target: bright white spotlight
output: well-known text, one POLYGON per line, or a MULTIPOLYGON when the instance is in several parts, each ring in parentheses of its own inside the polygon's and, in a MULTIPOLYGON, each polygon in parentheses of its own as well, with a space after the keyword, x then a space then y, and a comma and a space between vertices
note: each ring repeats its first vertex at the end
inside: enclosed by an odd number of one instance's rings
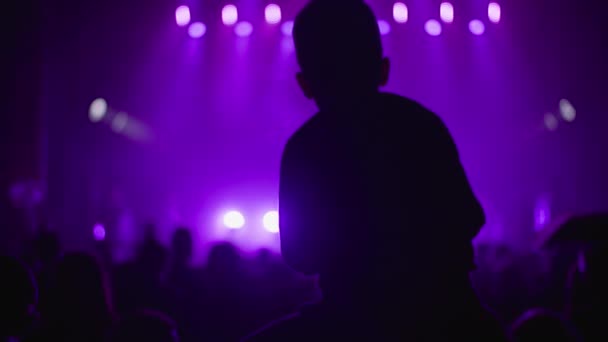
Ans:
POLYGON ((175 14, 176 22, 178 26, 185 26, 189 24, 191 19, 191 16, 190 11, 188 6, 182 5, 184 6, 180 6, 176 9, 175 14))
POLYGON ((488 6, 488 16, 489 20, 493 23, 499 23, 501 19, 501 8, 499 4, 494 2, 491 2, 488 6))
POLYGON ((228 26, 234 25, 238 20, 238 10, 236 6, 231 4, 230 4, 223 7, 221 15, 223 23, 228 26))
POLYGON ((265 229, 269 232, 274 233, 278 233, 279 231, 279 220, 278 211, 274 210, 266 213, 263 217, 263 225, 265 229))
POLYGON ((128 116, 127 114, 123 112, 118 112, 112 121, 112 129, 117 133, 121 133, 126 127, 128 123, 128 116))
POLYGON ((554 131, 558 128, 559 122, 556 116, 551 113, 546 113, 544 117, 544 125, 546 129, 550 131, 554 131))
POLYGON ((281 14, 281 10, 279 6, 275 4, 270 4, 266 6, 265 11, 265 19, 268 24, 276 24, 280 22, 281 20, 282 15, 281 14))
POLYGON ((292 36, 293 29, 294 23, 293 21, 287 21, 282 24, 281 29, 282 33, 286 36, 292 36))
POLYGON ((247 37, 251 35, 253 31, 253 27, 252 24, 246 21, 244 21, 237 24, 234 29, 237 36, 242 37, 247 37))
POLYGON ((108 108, 108 106, 106 100, 102 98, 98 98, 93 101, 92 102, 89 108, 89 119, 93 122, 97 122, 103 119, 107 112, 108 108))
POLYGON ((393 9, 393 14, 394 20, 398 23, 406 23, 408 19, 408 9, 405 3, 398 2, 394 4, 393 9))
POLYGON ((238 211, 228 211, 223 217, 223 225, 230 229, 242 229, 245 224, 245 219, 243 215, 238 211))
POLYGON ((448 23, 452 23, 454 19, 454 9, 452 4, 447 2, 443 2, 440 6, 440 17, 444 22, 448 23))
POLYGON ((562 99, 559 103, 559 108, 561 116, 565 121, 570 122, 574 121, 576 118, 576 110, 572 104, 566 99, 562 99))
POLYGON ((381 35, 385 35, 389 34, 391 30, 390 26, 388 22, 384 20, 378 20, 378 23, 379 31, 381 35))
POLYGON ((438 36, 442 33, 442 29, 441 25, 437 20, 431 19, 425 23, 425 30, 429 35, 434 36, 438 36))
POLYGON ((485 26, 482 21, 478 20, 471 20, 469 24, 469 31, 475 35, 482 35, 485 31, 485 26))
POLYGON ((188 33, 191 38, 199 38, 203 36, 206 32, 206 25, 201 22, 195 22, 190 25, 188 29, 188 33))

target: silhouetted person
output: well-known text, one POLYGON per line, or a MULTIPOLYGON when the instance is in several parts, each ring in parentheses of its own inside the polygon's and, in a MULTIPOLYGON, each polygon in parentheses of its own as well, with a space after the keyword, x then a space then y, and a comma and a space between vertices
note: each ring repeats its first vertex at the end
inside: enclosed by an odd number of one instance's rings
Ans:
POLYGON ((573 342, 578 341, 577 335, 572 325, 563 318, 552 312, 541 309, 534 309, 528 311, 514 323, 511 332, 511 337, 513 342, 534 342, 541 341, 564 342, 573 342))
POLYGON ((179 340, 176 324, 168 317, 161 313, 153 311, 138 311, 138 312, 128 315, 120 319, 117 326, 114 330, 109 342, 129 342, 142 341, 151 342, 178 342, 179 340))
POLYGON ((179 282, 190 281, 190 279, 182 279, 191 277, 191 270, 190 266, 193 250, 193 244, 191 232, 186 228, 179 228, 174 232, 172 240, 171 249, 172 257, 169 276, 169 280, 172 282, 179 282))
POLYGON ((500 334, 479 303, 471 287, 468 274, 474 267, 471 241, 484 223, 484 213, 470 187, 451 136, 441 119, 416 102, 399 96, 380 92, 379 88, 388 81, 389 61, 384 57, 376 18, 368 6, 359 0, 311 1, 296 17, 293 33, 297 57, 301 70, 296 77, 305 95, 316 102, 319 112, 294 134, 286 145, 281 163, 279 204, 282 253, 287 263, 297 270, 309 274, 319 274, 324 297, 322 306, 301 312, 297 318, 281 323, 257 336, 260 340, 383 340, 400 338, 416 340, 469 340, 473 338, 500 338, 500 334))
POLYGON ((110 293, 105 273, 93 256, 83 253, 71 253, 65 255, 58 264, 56 279, 50 295, 49 309, 43 319, 40 340, 47 341, 103 341, 111 326, 113 317, 111 303, 110 293))
POLYGON ((0 290, 0 341, 17 341, 22 337, 27 334, 35 321, 36 316, 37 294, 37 287, 33 276, 27 267, 21 262, 13 258, 6 256, 0 256, 0 279, 2 279, 2 287, 0 290))

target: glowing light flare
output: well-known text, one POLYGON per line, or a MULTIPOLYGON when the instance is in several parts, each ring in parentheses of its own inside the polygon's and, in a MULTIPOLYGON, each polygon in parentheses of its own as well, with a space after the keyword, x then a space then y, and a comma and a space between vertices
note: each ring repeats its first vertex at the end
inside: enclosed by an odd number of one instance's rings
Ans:
POLYGON ((240 37, 247 37, 251 35, 253 31, 253 27, 251 23, 245 21, 238 23, 235 27, 235 34, 240 37))
POLYGON ((499 4, 494 2, 490 2, 488 6, 488 16, 489 20, 493 23, 499 23, 501 19, 501 8, 499 4))
POLYGON ((549 131, 555 131, 558 127, 559 122, 557 118, 554 114, 550 113, 546 113, 544 116, 544 127, 549 131))
POLYGON ((233 210, 228 212, 224 214, 223 219, 223 223, 226 228, 233 229, 240 229, 244 227, 245 223, 245 219, 243 215, 238 211, 233 210))
POLYGON ((206 25, 201 22, 195 22, 190 25, 188 29, 188 33, 191 38, 199 38, 203 36, 206 32, 206 25))
POLYGON ((108 105, 105 99, 102 98, 98 98, 93 101, 92 102, 89 108, 89 119, 93 122, 98 122, 104 118, 108 110, 108 105))
POLYGON ((391 30, 390 26, 388 22, 384 20, 378 20, 378 27, 381 35, 385 35, 389 34, 391 30))
POLYGON ((469 24, 469 29, 472 34, 477 35, 482 35, 485 31, 485 25, 479 20, 471 20, 469 24))
POLYGON ((129 119, 127 114, 123 112, 118 112, 114 118, 113 118, 111 126, 112 126, 112 130, 116 132, 116 133, 120 133, 124 131, 128 124, 129 119))
POLYGON ((446 23, 452 23, 454 19, 454 9, 452 4, 447 2, 444 2, 440 4, 440 18, 446 23))
POLYGON ((438 36, 442 33, 442 29, 441 25, 437 20, 431 19, 425 23, 425 30, 429 35, 434 36, 438 36))
POLYGON ((263 217, 263 225, 265 229, 269 232, 274 233, 278 233, 279 231, 279 220, 278 211, 274 210, 266 213, 263 217))
POLYGON ((560 100, 559 105, 560 114, 563 119, 568 122, 573 122, 576 118, 576 114, 577 116, 576 110, 572 104, 567 99, 564 99, 560 100))
POLYGON ((183 5, 176 8, 175 15, 176 22, 178 26, 185 26, 189 24, 191 19, 191 17, 190 10, 188 6, 183 5))
POLYGON ((394 20, 398 23, 406 23, 408 20, 408 9, 405 3, 397 2, 393 5, 393 16, 394 20))
POLYGON ((270 4, 266 6, 265 11, 265 19, 268 24, 276 24, 280 22, 282 17, 281 10, 279 6, 275 4, 270 4))
POLYGON ((238 10, 236 6, 231 4, 230 4, 223 7, 221 15, 223 23, 228 26, 234 25, 238 20, 238 10))
POLYGON ((101 241, 105 240, 106 235, 106 231, 104 226, 100 223, 96 223, 93 227, 93 231, 92 229, 93 236, 96 241, 101 241))
POLYGON ((282 24, 281 29, 282 33, 286 36, 292 36, 293 29, 294 23, 293 21, 287 21, 282 24))

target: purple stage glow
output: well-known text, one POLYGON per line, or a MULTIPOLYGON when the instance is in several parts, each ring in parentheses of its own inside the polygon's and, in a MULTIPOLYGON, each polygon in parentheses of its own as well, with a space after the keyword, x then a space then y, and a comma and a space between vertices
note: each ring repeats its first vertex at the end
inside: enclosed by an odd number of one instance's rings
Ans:
POLYGON ((175 15, 176 22, 178 26, 185 26, 189 24, 191 19, 191 16, 190 11, 188 6, 183 5, 176 8, 175 15))
POLYGON ((278 233, 279 231, 279 220, 278 211, 274 210, 266 213, 263 217, 263 225, 266 230, 267 231, 273 233, 278 233))
POLYGON ((126 127, 127 127, 129 118, 127 114, 123 112, 118 112, 112 121, 112 130, 117 133, 119 133, 123 132, 126 127))
POLYGON ((394 20, 398 23, 406 23, 408 19, 408 9, 407 7, 404 3, 398 2, 393 5, 393 16, 394 20))
POLYGON ((378 24, 379 30, 381 35, 385 35, 389 34, 391 30, 390 26, 388 22, 384 20, 378 20, 378 24))
POLYGON ((474 34, 475 35, 482 35, 485 31, 485 25, 479 20, 476 19, 471 21, 470 20, 469 27, 470 32, 474 34))
POLYGON ((281 20, 281 10, 279 6, 275 4, 270 4, 266 6, 265 11, 265 19, 268 24, 276 24, 280 22, 281 20))
POLYGON ((438 36, 442 33, 442 29, 441 25, 437 20, 431 19, 425 23, 425 30, 429 35, 434 36, 438 36))
POLYGON ((245 223, 245 219, 243 215, 238 211, 232 211, 228 212, 224 214, 223 219, 223 223, 226 228, 233 229, 240 229, 244 227, 245 223))
POLYGON ((493 23, 499 23, 501 18, 501 8, 499 4, 494 2, 493 2, 488 5, 488 16, 489 20, 493 23))
POLYGON ((454 19, 454 9, 452 4, 447 2, 443 2, 440 6, 440 18, 446 23, 452 23, 454 19))
POLYGON ((560 114, 562 118, 563 119, 568 122, 573 122, 576 118, 576 110, 572 104, 567 99, 564 99, 560 100, 559 105, 560 114))
POLYGON ((105 227, 100 223, 96 223, 93 227, 93 236, 96 241, 101 241, 105 240, 106 234, 105 227))
POLYGON ((554 131, 558 128, 559 122, 557 118, 554 114, 550 113, 546 113, 544 117, 544 127, 549 131, 554 131))
POLYGON ((93 122, 97 122, 103 119, 107 113, 108 107, 106 100, 102 98, 96 98, 91 104, 89 108, 89 119, 93 122))
POLYGON ((253 31, 253 27, 251 23, 245 21, 238 23, 235 27, 235 34, 240 37, 247 37, 251 35, 253 31))
POLYGON ((188 29, 188 33, 191 38, 199 38, 203 36, 206 32, 206 25, 201 22, 195 22, 190 25, 188 29))
POLYGON ((231 4, 230 4, 223 7, 221 15, 223 23, 228 26, 234 25, 238 20, 238 10, 236 6, 231 4))
POLYGON ((282 33, 286 36, 292 36, 293 29, 294 23, 293 21, 288 21, 284 23, 283 23, 281 27, 281 29, 282 33))

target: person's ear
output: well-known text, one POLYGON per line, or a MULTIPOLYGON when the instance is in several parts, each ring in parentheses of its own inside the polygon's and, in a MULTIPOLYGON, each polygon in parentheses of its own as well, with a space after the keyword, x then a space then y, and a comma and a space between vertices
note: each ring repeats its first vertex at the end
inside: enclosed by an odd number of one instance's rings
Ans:
POLYGON ((297 72, 296 77, 298 83, 306 98, 311 99, 313 99, 313 96, 311 88, 309 83, 304 76, 302 72, 297 72))
POLYGON ((390 61, 387 57, 383 57, 381 63, 381 68, 380 73, 381 71, 380 78, 380 86, 385 86, 387 83, 389 78, 390 66, 390 61))

